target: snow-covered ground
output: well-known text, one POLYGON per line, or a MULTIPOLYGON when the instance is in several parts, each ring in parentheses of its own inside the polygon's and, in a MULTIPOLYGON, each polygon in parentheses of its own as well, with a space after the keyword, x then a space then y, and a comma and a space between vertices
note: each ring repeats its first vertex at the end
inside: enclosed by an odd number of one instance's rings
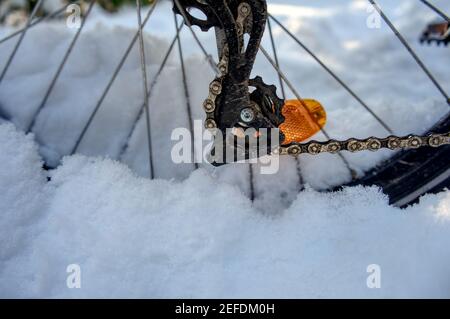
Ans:
POLYGON ((238 188, 219 182, 201 168, 183 182, 144 179, 136 176, 125 166, 116 162, 79 156, 66 158, 62 166, 51 172, 52 181, 47 183, 41 160, 30 135, 26 137, 9 125, 0 125, 0 213, 0 297, 198 297, 202 298, 261 297, 450 297, 450 192, 426 196, 419 205, 403 210, 388 206, 387 198, 374 188, 349 188, 339 193, 327 194, 309 190, 301 192, 290 208, 275 215, 262 214, 238 188), (81 289, 68 289, 66 285, 66 266, 77 263, 81 268, 81 289), (368 266, 375 264, 381 268, 381 289, 369 289, 366 284, 368 266))
MULTIPOLYGON (((41 171, 42 157, 54 166, 69 152, 135 31, 135 12, 129 8, 114 16, 95 10, 46 106, 37 119, 34 135, 25 136, 19 131, 28 125, 74 33, 60 21, 42 24, 30 30, 0 89, 0 114, 12 121, 17 129, 0 118, 0 297, 85 297, 89 296, 184 297, 450 297, 450 250, 450 192, 424 197, 420 204, 402 211, 388 206, 386 198, 375 188, 349 188, 340 193, 319 193, 314 190, 346 182, 350 176, 338 156, 300 157, 301 178, 312 187, 298 194, 299 181, 295 159, 284 158, 279 174, 265 176, 254 173, 256 202, 249 201, 249 166, 234 165, 218 169, 203 165, 194 174, 192 165, 175 165, 170 158, 172 128, 188 126, 178 58, 173 54, 151 97, 152 133, 157 180, 147 180, 148 170, 144 119, 139 122, 121 164, 108 159, 79 156, 66 157, 60 167, 50 172, 41 171), (82 290, 66 288, 66 266, 79 263, 82 270, 82 290), (377 263, 382 269, 382 289, 367 289, 367 267, 377 263)), ((342 2, 270 0, 269 10, 281 19, 334 70, 348 82, 398 134, 422 133, 448 111, 446 103, 384 24, 380 29, 367 28, 368 7, 364 0, 342 2)), ((388 134, 342 88, 276 26, 275 31, 282 67, 303 96, 321 100, 328 112, 327 130, 333 138, 383 136, 388 134)), ((80 148, 80 153, 90 156, 106 156, 116 160, 142 101, 139 55, 134 49, 80 148)), ((379 1, 446 89, 450 91, 449 48, 420 47, 416 41, 426 23, 435 15, 417 1, 379 1)), ((173 36, 173 21, 168 3, 163 3, 145 29, 149 76, 154 76, 173 36)), ((194 119, 204 119, 201 107, 212 73, 186 29, 183 34, 194 119)), ((385 151, 377 153, 346 154, 347 160, 361 174, 392 153, 385 151)), ((279 83, 276 74, 262 57, 258 57, 254 73, 262 75, 267 83, 279 83)), ((14 45, 14 40, 0 46, 0 70, 14 45)), ((214 52, 214 34, 197 33, 210 52, 214 52)), ((443 0, 435 2, 448 12, 450 4, 443 0)), ((11 31, 0 27, 0 38, 11 31)), ((271 48, 266 37, 263 46, 271 48)))

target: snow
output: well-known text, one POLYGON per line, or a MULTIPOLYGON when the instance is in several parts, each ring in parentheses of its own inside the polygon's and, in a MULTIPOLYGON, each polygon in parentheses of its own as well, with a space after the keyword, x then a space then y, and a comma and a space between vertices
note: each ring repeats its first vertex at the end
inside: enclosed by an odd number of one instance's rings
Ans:
POLYGON ((66 158, 58 169, 50 172, 51 182, 47 183, 32 137, 19 132, 9 123, 0 126, 0 160, 5 164, 0 167, 0 189, 2 193, 0 228, 2 247, 0 258, 0 297, 80 297, 227 298, 365 297, 369 298, 432 297, 450 297, 449 271, 450 267, 450 192, 424 197, 419 205, 403 210, 388 206, 388 199, 376 188, 351 187, 337 193, 321 193, 308 189, 297 196, 290 208, 271 215, 259 211, 238 188, 220 182, 201 168, 184 181, 149 180, 137 176, 123 164, 106 159, 84 157, 79 155, 66 158), (81 289, 68 289, 66 285, 66 266, 77 263, 81 269, 81 289), (381 289, 367 289, 367 267, 373 264, 381 266, 381 289))
MULTIPOLYGON (((123 156, 118 156, 142 103, 139 52, 134 48, 75 156, 64 157, 71 149, 136 30, 135 11, 127 7, 118 15, 107 14, 96 8, 46 106, 38 117, 32 135, 21 132, 30 122, 75 32, 60 21, 43 23, 29 31, 0 89, 0 297, 207 297, 211 298, 300 297, 450 297, 450 259, 449 244, 450 192, 424 196, 418 205, 402 210, 388 206, 387 198, 376 188, 349 188, 337 193, 321 193, 317 191, 349 181, 349 173, 336 155, 302 156, 299 162, 283 157, 277 175, 260 175, 257 164, 253 166, 255 202, 249 200, 249 166, 240 164, 214 169, 204 163, 194 173, 192 164, 175 165, 170 158, 172 129, 188 125, 178 57, 173 53, 150 98, 156 180, 148 181, 148 156, 144 118, 140 119, 123 156), (66 266, 79 263, 82 271, 82 289, 67 289, 66 284, 66 266), (372 264, 380 265, 382 272, 382 289, 368 289, 366 268, 372 264), (298 165, 308 189, 299 193, 298 165), (59 167, 49 172, 42 171, 43 159, 50 164, 59 167)), ((446 103, 385 25, 378 29, 366 28, 367 8, 365 1, 348 1, 345 5, 321 1, 270 1, 269 10, 278 17, 352 87, 399 134, 422 133, 448 111, 446 103)), ((329 121, 326 128, 333 138, 384 136, 388 134, 340 86, 273 24, 282 67, 302 95, 320 100, 327 109, 329 121)), ((424 47, 416 43, 421 30, 435 15, 418 2, 385 0, 380 3, 448 92, 450 81, 448 48, 424 47)), ((201 106, 213 75, 188 31, 182 33, 194 121, 205 117, 201 106)), ((173 36, 173 24, 169 3, 161 3, 146 28, 145 40, 149 78, 154 76, 173 36)), ((359 175, 393 154, 389 150, 377 153, 344 154, 359 175)), ((278 84, 278 77, 260 55, 253 72, 262 76, 266 83, 278 84)), ((0 70, 14 46, 15 40, 0 45, 0 70)), ((197 33, 210 52, 215 50, 213 33, 197 33)), ((435 3, 448 12, 450 4, 442 0, 435 3)), ((12 30, 0 26, 0 38, 12 30)), ((267 36, 262 45, 271 49, 267 36)))

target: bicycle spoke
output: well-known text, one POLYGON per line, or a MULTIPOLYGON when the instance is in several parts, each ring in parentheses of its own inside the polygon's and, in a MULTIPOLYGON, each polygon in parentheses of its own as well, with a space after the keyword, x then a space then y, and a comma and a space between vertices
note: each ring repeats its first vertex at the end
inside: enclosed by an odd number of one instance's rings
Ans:
MULTIPOLYGON (((59 9, 44 17, 41 17, 37 19, 31 23, 30 24, 28 28, 31 28, 37 25, 42 22, 46 21, 55 17, 64 12, 71 4, 75 4, 79 3, 79 1, 75 1, 75 2, 69 4, 59 9)), ((15 37, 23 32, 27 27, 18 30, 10 34, 4 38, 0 40, 0 44, 1 44, 15 37)))
POLYGON ((250 179, 249 188, 249 199, 253 202, 255 199, 255 188, 254 184, 255 184, 253 168, 253 164, 251 164, 247 167, 249 167, 249 181, 250 179))
POLYGON ((191 134, 191 150, 192 156, 194 163, 194 169, 198 169, 198 165, 195 159, 195 147, 193 129, 193 121, 191 108, 190 97, 187 81, 186 69, 185 66, 181 40, 180 33, 178 29, 178 18, 174 12, 174 22, 176 30, 178 46, 179 56, 181 68, 183 87, 185 96, 187 113, 188 115, 189 127, 191 134))
POLYGON ((368 0, 377 11, 386 23, 405 47, 417 63, 419 65, 435 86, 440 92, 443 96, 448 104, 450 105, 450 98, 442 87, 436 79, 425 65, 405 39, 400 33, 390 20, 384 13, 379 5, 373 0, 368 0))
POLYGON ((85 16, 82 20, 81 24, 67 50, 58 68, 44 97, 37 110, 33 114, 31 123, 28 126, 26 130, 27 133, 31 132, 36 122, 38 116, 44 107, 47 102, 62 71, 67 62, 69 57, 72 52, 75 45, 84 27, 88 17, 92 10, 96 0, 92 0, 89 6, 85 16))
MULTIPOLYGON (((147 90, 148 84, 147 70, 146 65, 145 46, 143 36, 143 29, 141 13, 141 0, 136 0, 137 10, 138 23, 139 35, 139 46, 141 67, 142 77, 142 81, 144 96, 144 105, 146 124, 147 137, 149 157, 150 178, 152 179, 154 178, 153 157, 152 152, 151 129, 150 115, 149 102, 149 95, 147 90)), ((156 2, 152 8, 153 10, 156 6, 156 2)))
POLYGON ((313 52, 291 32, 277 19, 273 15, 269 14, 269 17, 278 25, 301 47, 323 68, 359 103, 362 107, 368 111, 385 130, 391 134, 393 134, 393 130, 368 106, 368 104, 363 101, 343 80, 334 72, 313 52))
POLYGON ((174 0, 175 3, 183 17, 184 21, 188 27, 194 38, 194 39, 202 51, 204 55, 211 67, 214 72, 217 76, 220 76, 221 72, 218 68, 216 63, 212 57, 207 51, 197 36, 182 7, 179 1, 180 0, 174 0))
POLYGON ((419 0, 427 6, 434 11, 448 22, 450 22, 450 19, 448 15, 447 15, 441 10, 434 5, 429 2, 430 1, 424 0, 419 0))
MULTIPOLYGON (((274 37, 272 27, 270 20, 271 19, 267 19, 267 23, 269 32, 270 39, 273 53, 274 60, 278 68, 280 66, 274 37)), ((286 99, 285 89, 284 84, 282 78, 280 74, 278 74, 279 82, 283 99, 286 99)))
MULTIPOLYGON (((149 99, 157 82, 159 77, 164 69, 167 63, 169 57, 172 52, 178 38, 176 34, 170 45, 168 49, 153 80, 150 85, 148 91, 149 99)), ((127 149, 129 145, 130 140, 134 131, 136 130, 138 122, 142 115, 144 110, 145 104, 142 104, 136 117, 133 122, 133 124, 125 140, 125 143, 120 150, 118 158, 121 160, 127 149)), ((182 22, 178 28, 179 32, 184 27, 182 22)))
MULTIPOLYGON (((308 109, 303 99, 295 88, 285 75, 280 69, 277 65, 276 63, 270 56, 261 44, 260 49, 263 54, 269 62, 274 68, 292 92, 301 103, 304 107, 306 109, 308 109)), ((348 169, 353 179, 356 177, 356 172, 351 168, 350 164, 343 154, 339 152, 339 153, 336 154, 341 158, 348 169)), ((328 140, 332 140, 329 134, 327 133, 325 129, 321 128, 321 131, 328 140)))
POLYGON ((25 27, 21 32, 21 35, 8 59, 6 64, 4 67, 2 72, 0 76, 0 83, 2 82, 18 50, 24 39, 27 32, 30 27, 31 23, 40 7, 42 6, 43 0, 39 0, 33 9, 28 19, 27 23, 25 27))
MULTIPOLYGON (((278 57, 277 49, 270 19, 267 19, 267 22, 269 33, 273 53, 274 61, 278 69, 281 69, 278 57)), ((304 186, 303 183, 304 177, 303 179, 303 174, 301 170, 300 159, 301 158, 297 157, 295 159, 296 162, 297 174, 299 178, 299 191, 303 190, 304 186)), ((279 84, 281 89, 282 97, 285 101, 286 99, 286 95, 285 90, 284 83, 280 74, 277 71, 277 73, 279 80, 279 84)))
MULTIPOLYGON (((83 129, 70 153, 72 156, 78 149, 80 144, 88 130, 94 119, 99 110, 103 104, 106 97, 119 74, 123 67, 137 40, 139 35, 139 31, 137 31, 131 41, 114 72, 111 78, 101 96, 89 118, 83 129)), ((143 28, 147 24, 154 10, 154 6, 148 11, 147 15, 143 21, 143 28)))

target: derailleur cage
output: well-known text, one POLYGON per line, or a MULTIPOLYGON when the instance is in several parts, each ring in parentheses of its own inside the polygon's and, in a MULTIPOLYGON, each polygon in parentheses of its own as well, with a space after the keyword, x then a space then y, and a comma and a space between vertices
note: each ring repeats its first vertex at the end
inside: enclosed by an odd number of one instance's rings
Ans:
MULTIPOLYGON (((267 85, 260 76, 250 79, 251 74, 264 32, 268 16, 266 0, 229 0, 225 1, 205 0, 179 0, 180 8, 174 3, 174 12, 185 17, 190 25, 199 27, 203 32, 215 27, 217 41, 220 75, 210 84, 210 94, 204 105, 207 113, 206 128, 220 130, 224 139, 223 148, 231 147, 238 151, 244 149, 243 159, 247 160, 255 154, 261 155, 248 147, 252 143, 245 143, 246 148, 240 148, 230 144, 230 138, 226 137, 228 129, 235 129, 237 139, 244 137, 252 139, 252 135, 244 134, 247 130, 252 129, 258 132, 262 129, 277 129, 284 120, 282 109, 285 101, 278 97, 275 85, 267 85), (207 18, 202 21, 189 13, 191 7, 202 11, 207 18)), ((267 153, 271 154, 278 145, 273 145, 269 140, 267 153)), ((267 134, 256 133, 254 138, 258 139, 263 136, 267 139, 267 134)), ((279 134, 281 143, 283 140, 283 134, 279 134)), ((213 160, 212 164, 219 164, 218 161, 213 160)), ((236 155, 234 161, 238 160, 236 155)))

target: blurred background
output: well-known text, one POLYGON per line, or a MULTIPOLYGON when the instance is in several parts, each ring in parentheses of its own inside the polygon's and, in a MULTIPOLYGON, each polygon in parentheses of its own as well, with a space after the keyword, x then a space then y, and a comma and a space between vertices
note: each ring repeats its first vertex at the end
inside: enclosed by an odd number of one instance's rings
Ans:
MULTIPOLYGON (((16 26, 25 23, 27 15, 34 7, 38 1, 36 0, 3 0, 0 4, 0 23, 2 23, 11 26, 16 26)), ((46 0, 37 16, 46 14, 58 9, 61 6, 80 1, 68 0, 46 0)), ((122 6, 126 4, 135 4, 136 0, 98 0, 97 3, 102 6, 102 8, 110 12, 115 12, 122 6)), ((145 5, 153 2, 155 0, 146 0, 142 1, 145 5)), ((88 1, 81 1, 83 8, 88 1)))

